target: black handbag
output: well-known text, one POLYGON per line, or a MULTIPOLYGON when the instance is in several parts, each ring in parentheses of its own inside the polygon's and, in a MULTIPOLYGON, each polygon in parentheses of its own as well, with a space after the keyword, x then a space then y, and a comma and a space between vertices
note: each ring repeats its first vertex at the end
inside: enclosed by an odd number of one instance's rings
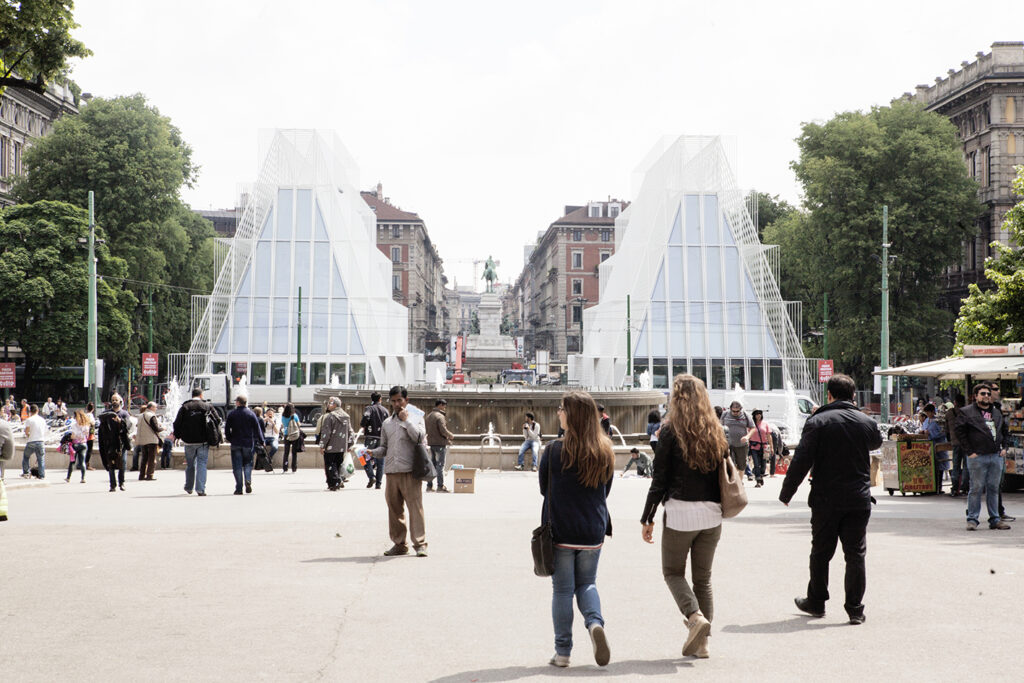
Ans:
POLYGON ((415 478, 421 481, 430 482, 436 478, 436 473, 429 449, 422 441, 416 444, 412 473, 415 478))
MULTIPOLYGON (((548 521, 543 523, 532 532, 531 547, 533 558, 535 575, 542 577, 552 576, 554 572, 554 546, 549 513, 548 521)), ((550 509, 549 505, 551 485, 551 456, 549 452, 547 493, 545 497, 545 505, 550 509)))

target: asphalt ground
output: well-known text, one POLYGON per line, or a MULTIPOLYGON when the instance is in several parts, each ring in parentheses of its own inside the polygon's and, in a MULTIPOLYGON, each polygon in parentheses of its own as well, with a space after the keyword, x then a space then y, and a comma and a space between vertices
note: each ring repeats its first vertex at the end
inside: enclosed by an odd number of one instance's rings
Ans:
MULTIPOLYGON (((866 625, 848 626, 844 612, 841 550, 832 564, 830 613, 822 620, 800 615, 792 603, 806 589, 809 536, 806 484, 788 509, 777 502, 781 476, 749 491, 750 505, 738 518, 726 521, 714 566, 715 616, 707 661, 680 656, 686 629, 660 574, 660 527, 653 547, 641 542, 639 520, 648 484, 645 479, 616 477, 609 501, 616 531, 603 550, 597 579, 613 658, 607 668, 596 667, 582 621, 577 614, 571 667, 558 670, 546 664, 553 652, 549 580, 533 576, 528 539, 539 518, 541 496, 533 473, 480 472, 474 494, 425 494, 429 558, 381 556, 389 544, 383 491, 365 489, 365 475, 359 471, 343 491, 328 493, 321 472, 254 473, 254 494, 234 497, 231 472, 211 470, 205 499, 183 493, 183 471, 156 471, 156 482, 127 481, 127 492, 108 493, 105 472, 90 472, 84 485, 51 472, 47 486, 26 486, 8 469, 10 521, 0 524, 0 674, 1 681, 311 681, 315 680, 483 682, 575 678, 650 680, 698 676, 707 680, 1019 680, 1024 602, 1024 521, 1009 531, 964 530, 964 498, 879 496, 869 527, 866 625)), ((1006 494, 1008 513, 1024 512, 1024 494, 1006 494)))

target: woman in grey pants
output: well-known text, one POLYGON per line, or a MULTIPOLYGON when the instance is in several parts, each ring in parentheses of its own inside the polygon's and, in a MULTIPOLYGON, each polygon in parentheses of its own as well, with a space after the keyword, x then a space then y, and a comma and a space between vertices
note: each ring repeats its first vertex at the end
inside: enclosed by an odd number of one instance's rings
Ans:
POLYGON ((654 474, 641 520, 643 540, 653 544, 655 514, 659 505, 664 504, 664 527, 661 546, 663 577, 685 621, 688 633, 681 651, 684 656, 709 657, 708 637, 713 616, 713 599, 711 573, 715 551, 721 535, 722 510, 718 471, 729 448, 722 429, 711 406, 704 382, 690 375, 682 374, 674 378, 667 419, 661 430, 653 466, 654 474), (686 581, 685 570, 690 557, 692 585, 686 581))

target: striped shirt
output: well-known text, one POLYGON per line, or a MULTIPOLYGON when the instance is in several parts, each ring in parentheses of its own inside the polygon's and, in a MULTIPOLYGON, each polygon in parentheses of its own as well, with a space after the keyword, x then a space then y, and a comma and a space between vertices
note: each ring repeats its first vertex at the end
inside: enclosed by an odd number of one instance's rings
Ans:
POLYGON ((721 504, 713 501, 687 501, 670 498, 665 504, 665 521, 668 528, 678 531, 696 531, 714 528, 722 523, 722 513, 721 504))

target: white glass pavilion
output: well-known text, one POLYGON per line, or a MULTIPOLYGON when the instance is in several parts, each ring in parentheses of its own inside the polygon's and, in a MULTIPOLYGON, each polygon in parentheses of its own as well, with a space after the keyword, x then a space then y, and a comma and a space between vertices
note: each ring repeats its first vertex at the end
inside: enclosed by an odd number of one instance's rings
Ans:
POLYGON ((252 191, 212 295, 195 299, 193 315, 195 334, 181 374, 192 376, 200 372, 228 372, 237 380, 244 375, 249 384, 327 384, 334 375, 341 384, 411 382, 418 363, 407 351, 407 309, 391 299, 391 261, 376 248, 376 218, 359 194, 357 169, 334 134, 311 130, 277 130, 263 136, 260 177, 252 191))
POLYGON ((620 385, 627 374, 627 294, 630 302, 630 348, 634 380, 648 372, 654 388, 668 387, 671 376, 686 371, 704 379, 710 389, 783 390, 788 379, 798 390, 809 386, 810 378, 791 313, 799 321, 799 305, 782 301, 769 255, 771 248, 762 245, 732 173, 720 137, 682 137, 668 144, 659 143, 640 170, 643 180, 634 202, 616 221, 616 253, 600 266, 600 304, 584 311, 585 343, 578 374, 585 385, 620 385))

